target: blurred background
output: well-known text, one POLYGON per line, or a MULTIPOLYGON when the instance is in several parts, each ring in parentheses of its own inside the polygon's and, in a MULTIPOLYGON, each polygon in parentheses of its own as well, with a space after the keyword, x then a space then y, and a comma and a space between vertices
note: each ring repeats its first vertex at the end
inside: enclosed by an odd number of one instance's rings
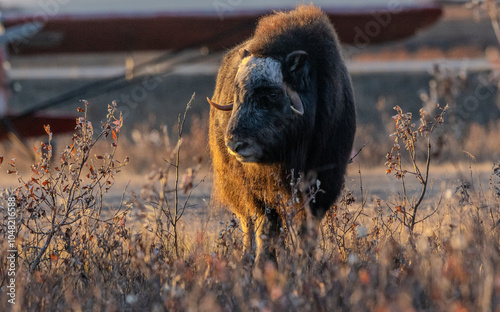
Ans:
MULTIPOLYGON (((132 167, 137 172, 150 169, 151 163, 160 162, 175 139, 178 116, 183 112, 192 95, 196 94, 186 121, 185 158, 187 162, 198 162, 201 156, 206 164, 209 106, 205 99, 212 96, 218 67, 224 52, 251 34, 258 17, 278 9, 292 9, 299 1, 192 0, 188 1, 74 0, 37 1, 33 0, 2 0, 0 4, 5 31, 3 61, 5 74, 3 132, 16 132, 17 140, 5 135, 0 148, 0 156, 22 158, 28 154, 19 141, 29 147, 45 137, 23 135, 24 128, 38 127, 41 135, 45 132, 37 122, 56 115, 70 125, 60 131, 72 130, 80 99, 89 101, 89 116, 95 126, 105 118, 108 104, 115 100, 124 117, 121 139, 124 149, 134 160, 132 167), (29 115, 35 116, 23 123, 10 122, 8 118, 29 115)), ((445 117, 446 125, 435 135, 434 158, 441 163, 468 161, 472 154, 478 162, 490 163, 500 158, 500 102, 497 94, 500 70, 499 43, 495 30, 498 25, 496 2, 392 0, 322 0, 313 2, 327 12, 338 32, 354 85, 359 123, 355 145, 356 151, 368 142, 355 161, 364 166, 383 166, 393 141, 389 136, 394 130, 394 105, 413 113, 415 123, 419 118, 419 109, 423 107, 431 115, 436 113, 436 104, 451 106, 445 117)))

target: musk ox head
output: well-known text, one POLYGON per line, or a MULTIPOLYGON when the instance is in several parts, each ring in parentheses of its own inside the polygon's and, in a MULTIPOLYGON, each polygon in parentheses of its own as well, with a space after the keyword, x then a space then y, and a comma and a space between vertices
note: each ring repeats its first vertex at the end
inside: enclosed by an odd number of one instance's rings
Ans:
POLYGON ((299 126, 311 114, 305 106, 298 91, 308 87, 309 71, 306 52, 300 50, 292 52, 282 59, 270 57, 260 57, 251 55, 247 50, 243 49, 239 52, 242 59, 235 76, 233 88, 233 102, 226 104, 215 103, 208 99, 209 103, 217 109, 231 112, 224 138, 229 153, 241 162, 254 163, 273 163, 282 161, 284 157, 283 153, 288 150, 287 146, 291 144, 290 140, 296 139, 299 126))

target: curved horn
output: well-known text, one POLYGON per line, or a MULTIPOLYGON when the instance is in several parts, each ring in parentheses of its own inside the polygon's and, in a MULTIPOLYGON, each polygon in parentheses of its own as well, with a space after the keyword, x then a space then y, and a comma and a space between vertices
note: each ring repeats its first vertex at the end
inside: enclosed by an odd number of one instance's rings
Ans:
POLYGON ((221 105, 216 103, 212 101, 207 97, 207 101, 211 104, 210 105, 219 110, 226 111, 231 111, 233 108, 233 104, 231 103, 227 105, 221 105))
POLYGON ((291 101, 291 108, 294 113, 298 116, 302 116, 304 113, 304 107, 301 99, 297 92, 291 88, 289 86, 287 83, 283 83, 287 94, 291 101))

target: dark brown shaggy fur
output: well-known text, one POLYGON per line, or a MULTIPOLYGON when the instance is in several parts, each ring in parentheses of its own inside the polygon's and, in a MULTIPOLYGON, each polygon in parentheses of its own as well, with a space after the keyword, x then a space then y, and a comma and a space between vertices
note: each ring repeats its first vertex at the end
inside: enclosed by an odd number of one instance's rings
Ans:
MULTIPOLYGON (((245 232, 245 247, 250 249, 252 245, 252 230, 249 217, 256 216, 255 228, 257 244, 257 256, 274 257, 273 241, 279 234, 282 221, 276 208, 278 202, 290 203, 292 194, 290 183, 292 169, 297 177, 299 172, 304 177, 315 177, 321 182, 320 191, 314 201, 305 205, 310 192, 310 187, 303 188, 299 195, 301 202, 294 207, 299 211, 294 221, 298 226, 299 234, 303 236, 307 209, 318 224, 338 196, 342 186, 355 132, 356 115, 350 79, 339 50, 339 45, 333 26, 321 10, 312 6, 298 6, 294 11, 275 13, 260 20, 253 37, 231 50, 225 55, 219 70, 213 101, 222 104, 232 103, 235 92, 235 76, 242 59, 242 49, 247 49, 254 57, 271 57, 281 63, 284 81, 297 91, 304 105, 304 115, 300 117, 286 111, 250 111, 246 103, 236 103, 232 113, 211 109, 209 141, 214 171, 214 201, 231 208, 240 218, 245 232), (241 163, 229 154, 225 141, 230 121, 242 137, 251 137, 266 150, 266 159, 257 163, 241 163), (298 50, 307 52, 307 60, 300 75, 288 70, 287 55, 298 50), (259 139, 259 133, 265 133, 266 140, 259 139), (281 128, 275 125, 281 123, 281 128)), ((309 186, 314 187, 314 181, 309 186)))

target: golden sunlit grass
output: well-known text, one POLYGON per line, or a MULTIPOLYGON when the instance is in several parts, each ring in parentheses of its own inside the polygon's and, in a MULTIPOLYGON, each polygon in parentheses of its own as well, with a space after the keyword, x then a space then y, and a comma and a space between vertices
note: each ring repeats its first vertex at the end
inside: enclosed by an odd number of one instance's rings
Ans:
MULTIPOLYGON (((499 163, 490 170, 489 184, 473 185, 474 179, 447 186, 453 193, 425 199, 426 206, 417 210, 420 193, 410 189, 410 181, 388 196, 367 196, 369 190, 363 187, 363 169, 350 167, 351 176, 360 189, 345 190, 338 203, 325 217, 313 262, 307 261, 289 241, 290 228, 283 231, 284 248, 279 252, 278 267, 270 263, 261 270, 253 267, 252 258, 244 255, 239 220, 226 214, 219 218, 214 230, 205 226, 194 228, 193 218, 182 215, 193 199, 188 196, 201 178, 199 162, 190 160, 193 166, 182 167, 183 159, 197 157, 193 149, 178 143, 164 143, 165 153, 140 193, 127 200, 116 201, 110 208, 106 203, 107 191, 120 178, 122 167, 133 162, 119 151, 122 121, 114 105, 110 105, 106 121, 99 127, 88 122, 82 108, 75 133, 62 153, 53 156, 50 141, 37 150, 40 161, 31 167, 29 173, 19 174, 18 187, 3 191, 4 200, 13 193, 17 199, 17 243, 16 305, 8 304, 6 294, 0 302, 0 310, 35 311, 443 311, 495 311, 500 309, 500 176, 499 163)), ((390 142, 393 148, 387 159, 387 167, 396 182, 421 177, 420 187, 425 180, 425 156, 427 135, 432 136, 431 123, 423 116, 420 126, 413 125, 409 116, 399 109, 393 117, 398 126, 390 142), (413 162, 420 168, 416 177, 413 162)), ((6 235, 2 227, 0 259, 1 288, 6 290, 8 269, 6 235)), ((1 167, 16 175, 18 165, 5 158, 1 167)), ((177 142, 190 142, 180 135, 177 142)), ((201 209, 210 209, 201 200, 201 209)), ((442 118, 441 114, 434 119, 439 124, 442 118)), ((430 174, 439 169, 430 166, 430 174)))

